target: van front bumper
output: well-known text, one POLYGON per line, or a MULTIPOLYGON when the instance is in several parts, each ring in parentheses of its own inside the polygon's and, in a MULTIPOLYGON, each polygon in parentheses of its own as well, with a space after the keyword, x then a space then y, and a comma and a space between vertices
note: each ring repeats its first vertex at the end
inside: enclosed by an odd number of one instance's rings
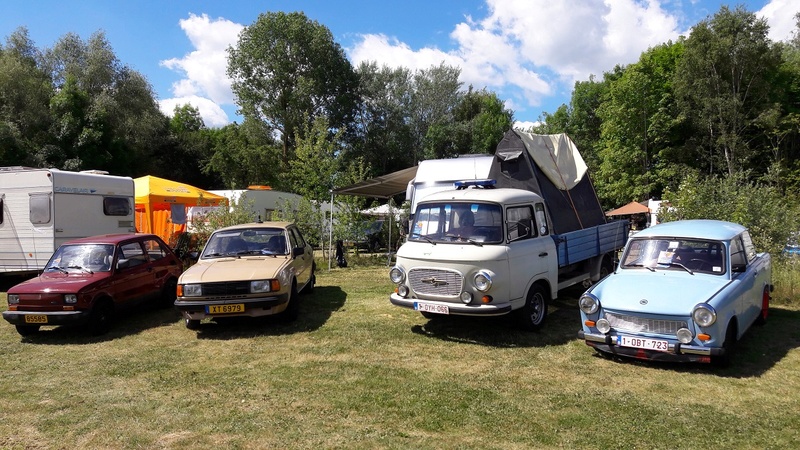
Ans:
POLYGON ((420 303, 437 306, 446 306, 450 315, 479 316, 498 316, 507 314, 512 311, 512 307, 510 303, 504 303, 495 305, 489 304, 468 304, 449 302, 435 301, 401 297, 395 293, 390 295, 390 302, 394 305, 419 311, 424 312, 418 308, 420 303))

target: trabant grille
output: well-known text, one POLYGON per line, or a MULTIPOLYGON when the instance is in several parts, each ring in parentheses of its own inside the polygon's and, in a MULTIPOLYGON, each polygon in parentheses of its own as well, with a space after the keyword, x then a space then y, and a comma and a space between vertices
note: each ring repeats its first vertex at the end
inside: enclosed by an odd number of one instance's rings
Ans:
POLYGON ((688 328, 687 322, 683 321, 646 318, 636 316, 606 312, 605 317, 609 322, 611 327, 621 331, 650 333, 666 335, 675 335, 678 329, 683 328, 688 328))
POLYGON ((456 297, 460 295, 462 288, 463 278, 461 274, 455 271, 434 269, 410 269, 408 276, 411 287, 416 294, 456 297))
POLYGON ((202 283, 202 295, 207 297, 210 296, 230 296, 245 295, 250 293, 250 281, 237 281, 233 282, 207 283, 202 283))

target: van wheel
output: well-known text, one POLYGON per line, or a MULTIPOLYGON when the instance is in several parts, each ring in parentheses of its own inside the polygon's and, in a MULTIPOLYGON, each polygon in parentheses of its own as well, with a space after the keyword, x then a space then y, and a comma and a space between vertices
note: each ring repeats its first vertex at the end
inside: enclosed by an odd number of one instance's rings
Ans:
POLYGON ((525 305, 517 311, 517 315, 521 328, 527 331, 535 331, 541 328, 545 321, 547 313, 549 295, 543 287, 538 284, 534 284, 529 291, 527 297, 525 305))
POLYGON ((186 328, 190 330, 198 330, 200 327, 200 322, 202 321, 195 319, 185 318, 184 321, 186 328))
POLYGON ((612 262, 610 257, 607 255, 603 257, 601 264, 599 276, 598 281, 602 280, 604 278, 613 272, 614 268, 613 262, 612 262))
POLYGON ((94 336, 98 336, 107 333, 110 328, 113 315, 113 308, 109 300, 101 300, 96 303, 90 314, 88 325, 89 333, 94 336))
POLYGON ((37 334, 40 328, 40 325, 16 325, 15 327, 17 332, 22 336, 29 336, 37 334))

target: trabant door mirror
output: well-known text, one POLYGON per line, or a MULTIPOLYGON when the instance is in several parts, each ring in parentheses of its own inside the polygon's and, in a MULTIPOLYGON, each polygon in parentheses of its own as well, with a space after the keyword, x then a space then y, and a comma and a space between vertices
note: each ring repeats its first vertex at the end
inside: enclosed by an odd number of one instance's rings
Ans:
POLYGON ((732 264, 731 268, 732 272, 737 273, 742 273, 746 271, 746 264, 732 264))

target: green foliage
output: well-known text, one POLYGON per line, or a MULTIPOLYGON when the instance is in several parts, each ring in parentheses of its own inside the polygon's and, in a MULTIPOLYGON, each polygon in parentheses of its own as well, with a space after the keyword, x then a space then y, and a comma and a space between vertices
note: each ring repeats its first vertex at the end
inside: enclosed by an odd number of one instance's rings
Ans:
POLYGON ((297 203, 282 199, 279 203, 278 207, 273 213, 273 219, 275 220, 292 222, 296 224, 303 234, 304 238, 314 247, 318 247, 328 242, 327 233, 329 226, 327 222, 327 211, 323 211, 320 206, 320 203, 312 201, 304 197, 297 203))
POLYGON ((210 155, 203 169, 205 174, 214 175, 220 179, 223 186, 230 189, 243 189, 250 185, 268 185, 285 189, 281 175, 283 165, 280 147, 271 136, 269 128, 262 121, 246 118, 242 125, 233 123, 219 129, 204 130, 203 134, 208 135, 210 142, 210 155))
POLYGON ((787 198, 778 189, 773 186, 747 181, 743 173, 728 177, 712 176, 701 176, 696 173, 690 173, 684 179, 675 192, 668 191, 665 195, 669 200, 668 204, 664 203, 658 213, 661 222, 690 219, 711 219, 724 220, 738 223, 748 228, 758 249, 779 255, 790 235, 800 229, 800 207, 796 199, 787 198))
POLYGON ((232 88, 243 113, 247 117, 264 121, 269 127, 280 131, 283 141, 283 160, 286 164, 293 156, 295 135, 304 123, 318 116, 327 116, 333 128, 346 127, 353 119, 358 101, 357 95, 358 79, 342 48, 334 40, 328 28, 310 19, 301 12, 268 12, 259 15, 256 21, 241 32, 236 46, 229 48, 228 73, 232 80, 232 88))

